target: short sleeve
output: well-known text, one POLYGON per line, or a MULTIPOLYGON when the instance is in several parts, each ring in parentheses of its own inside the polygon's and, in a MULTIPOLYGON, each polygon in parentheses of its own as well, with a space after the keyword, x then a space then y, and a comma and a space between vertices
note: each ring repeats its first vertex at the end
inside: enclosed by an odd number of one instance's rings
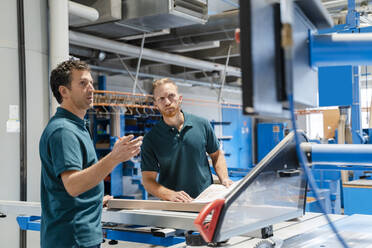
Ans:
POLYGON ((59 129, 54 132, 51 136, 49 140, 49 145, 54 172, 57 178, 62 172, 70 170, 82 170, 83 166, 82 165, 83 161, 81 148, 80 143, 76 135, 71 131, 65 128, 63 129, 59 129))
POLYGON ((218 140, 215 134, 214 130, 209 122, 209 121, 206 120, 205 124, 206 132, 206 150, 208 154, 211 154, 217 151, 218 150, 220 145, 218 140))
POLYGON ((151 146, 151 144, 149 139, 150 138, 145 136, 141 148, 141 170, 144 171, 154 171, 159 172, 159 168, 158 161, 151 146))

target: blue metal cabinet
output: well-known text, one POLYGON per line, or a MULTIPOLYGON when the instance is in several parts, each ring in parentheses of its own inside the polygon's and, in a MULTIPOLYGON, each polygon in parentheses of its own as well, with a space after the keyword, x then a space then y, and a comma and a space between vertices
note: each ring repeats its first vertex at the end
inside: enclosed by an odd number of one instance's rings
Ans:
POLYGON ((270 152, 284 137, 285 124, 283 123, 258 123, 257 126, 257 162, 258 162, 270 152))
POLYGON ((223 141, 223 149, 226 153, 231 155, 226 157, 227 165, 229 169, 250 169, 252 166, 252 121, 251 117, 243 115, 241 109, 223 108, 222 111, 222 115, 223 121, 227 121, 232 123, 229 125, 223 125, 222 130, 224 136, 230 136, 232 139, 223 141))
POLYGON ((348 182, 343 185, 344 209, 344 214, 348 215, 355 214, 372 214, 372 185, 371 180, 357 180, 348 182))

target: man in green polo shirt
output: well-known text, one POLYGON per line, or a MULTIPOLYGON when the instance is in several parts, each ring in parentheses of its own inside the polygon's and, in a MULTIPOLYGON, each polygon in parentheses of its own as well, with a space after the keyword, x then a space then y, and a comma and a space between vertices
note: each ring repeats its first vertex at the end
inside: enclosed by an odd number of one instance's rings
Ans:
POLYGON ((65 61, 52 71, 50 79, 51 88, 55 97, 60 105, 56 113, 49 122, 42 135, 39 146, 40 157, 42 162, 41 177, 41 202, 42 214, 40 236, 42 248, 51 248, 84 247, 95 248, 99 247, 102 240, 101 216, 103 203, 103 179, 121 162, 126 161, 140 152, 141 138, 132 140, 133 136, 125 136, 116 143, 110 153, 98 162, 92 140, 84 118, 87 110, 93 106, 93 82, 88 65, 79 61, 65 61))
POLYGON ((212 176, 207 157, 207 153, 211 157, 214 169, 221 183, 228 187, 233 182, 229 179, 225 160, 223 153, 219 148, 219 143, 208 120, 182 111, 181 108, 182 97, 178 92, 176 84, 167 78, 153 82, 154 103, 162 115, 162 120, 156 125, 152 129, 144 138, 141 150, 141 166, 143 185, 149 193, 164 200, 180 202, 189 202, 196 197, 206 188, 212 183, 212 176))

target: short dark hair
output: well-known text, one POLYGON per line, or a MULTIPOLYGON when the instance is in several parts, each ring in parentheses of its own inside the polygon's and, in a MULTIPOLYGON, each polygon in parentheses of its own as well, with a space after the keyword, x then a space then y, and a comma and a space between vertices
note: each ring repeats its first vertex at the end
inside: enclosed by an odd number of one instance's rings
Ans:
POLYGON ((50 85, 54 96, 59 104, 61 104, 63 99, 62 98, 61 94, 59 92, 59 87, 61 86, 65 86, 69 88, 70 89, 72 77, 71 79, 72 70, 85 70, 90 71, 88 64, 82 61, 76 60, 68 60, 61 63, 51 72, 50 79, 50 85))

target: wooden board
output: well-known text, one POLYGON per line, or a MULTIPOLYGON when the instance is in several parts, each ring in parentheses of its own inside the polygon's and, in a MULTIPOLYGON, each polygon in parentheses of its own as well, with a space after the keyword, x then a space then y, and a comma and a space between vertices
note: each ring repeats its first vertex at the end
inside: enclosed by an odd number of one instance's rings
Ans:
POLYGON ((335 130, 337 129, 339 120, 340 118, 339 110, 337 109, 329 109, 327 110, 323 110, 323 120, 324 138, 327 139, 334 138, 335 136, 335 130))
POLYGON ((108 201, 108 208, 113 209, 111 208, 120 209, 136 209, 159 210, 178 211, 187 212, 200 212, 207 203, 187 203, 175 202, 156 200, 141 200, 119 199, 113 199, 108 201))

